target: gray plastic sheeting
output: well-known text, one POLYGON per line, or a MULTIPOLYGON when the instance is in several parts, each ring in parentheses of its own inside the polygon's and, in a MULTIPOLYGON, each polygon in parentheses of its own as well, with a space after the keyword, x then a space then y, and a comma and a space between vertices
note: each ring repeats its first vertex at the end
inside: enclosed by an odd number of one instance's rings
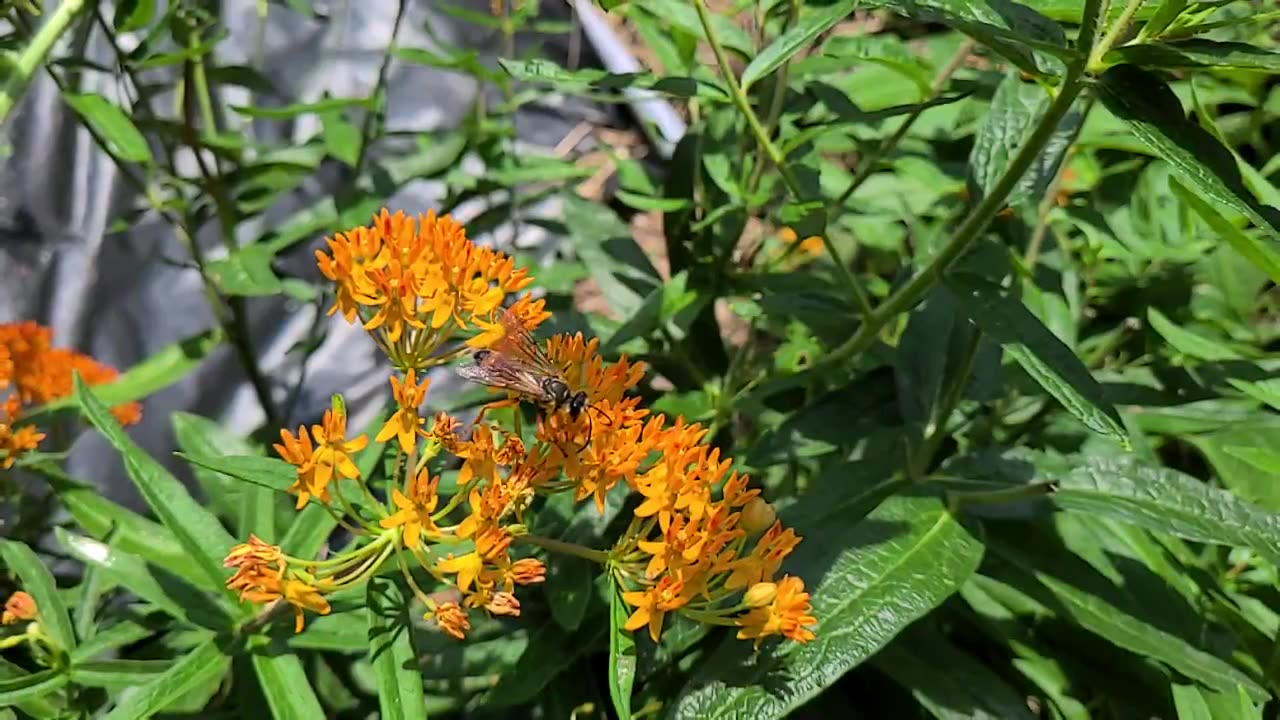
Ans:
MULTIPOLYGON (((0 322, 32 318, 53 327, 56 345, 76 348, 120 369, 127 368, 167 345, 199 333, 214 324, 196 272, 171 262, 189 259, 169 225, 149 214, 123 233, 107 234, 111 222, 138 199, 60 100, 55 84, 40 74, 3 130, 14 151, 0 167, 0 322)), ((304 18, 273 2, 265 28, 259 28, 255 0, 224 1, 222 18, 230 36, 217 49, 220 64, 258 64, 283 94, 301 102, 319 99, 324 91, 339 98, 369 94, 395 18, 397 2, 314 3, 324 18, 304 18), (261 31, 262 54, 255 52, 261 31)), ((191 474, 173 454, 172 413, 185 411, 213 418, 234 433, 246 434, 262 423, 264 415, 231 350, 223 347, 183 380, 145 399, 143 421, 129 431, 141 447, 186 480, 191 474)), ((308 363, 305 387, 287 422, 290 427, 317 421, 334 391, 346 395, 352 428, 362 428, 388 396, 388 368, 363 330, 331 317, 327 337, 308 363)), ((461 123, 480 89, 470 77, 393 61, 389 76, 388 131, 437 130, 461 123)), ((285 353, 306 336, 315 320, 314 307, 279 298, 253 298, 247 304, 255 347, 281 405, 300 370, 297 354, 285 353)), ((434 47, 426 28, 454 47, 476 50, 489 63, 501 52, 501 37, 487 29, 465 24, 441 10, 443 3, 411 2, 398 39, 402 47, 434 47)), ((94 432, 77 439, 67 465, 72 475, 98 484, 108 496, 138 510, 144 507, 114 451, 94 432)), ((569 100, 555 107, 528 106, 516 120, 521 142, 552 148, 581 121, 608 122, 606 108, 569 100)), ((295 193, 258 220, 237 228, 240 243, 252 240, 297 210, 333 193, 344 182, 339 167, 327 163, 295 193)), ((260 143, 300 143, 319 131, 318 119, 311 115, 294 121, 253 121, 251 131, 260 143)), ((445 191, 438 183, 418 182, 385 201, 389 209, 417 213, 436 206, 445 191)), ((282 272, 318 279, 312 251, 323 244, 320 236, 292 248, 279 262, 282 272)), ((84 56, 112 67, 112 51, 97 27, 86 37, 65 39, 54 55, 67 54, 69 43, 84 42, 84 56)), ((81 76, 81 90, 99 92, 123 104, 118 78, 88 71, 81 76)), ((553 252, 556 239, 523 222, 518 244, 553 252)), ((568 37, 539 36, 542 54, 563 63, 568 52, 568 37)), ((432 377, 432 397, 444 397, 462 382, 445 368, 432 377)), ((212 259, 221 253, 216 227, 204 227, 197 238, 212 259)), ((249 104, 255 100, 240 88, 223 88, 226 104, 249 104)), ((565 3, 547 2, 542 15, 568 20, 565 3)), ((506 244, 512 239, 510 225, 478 240, 506 244)), ((483 203, 471 203, 454 211, 463 222, 483 209, 483 203)), ((557 213, 554 204, 525 210, 524 217, 557 213)), ((488 1, 456 3, 487 13, 488 1)), ((164 113, 173 106, 170 95, 155 102, 164 113)), ((518 53, 530 51, 530 38, 519 39, 518 53)))

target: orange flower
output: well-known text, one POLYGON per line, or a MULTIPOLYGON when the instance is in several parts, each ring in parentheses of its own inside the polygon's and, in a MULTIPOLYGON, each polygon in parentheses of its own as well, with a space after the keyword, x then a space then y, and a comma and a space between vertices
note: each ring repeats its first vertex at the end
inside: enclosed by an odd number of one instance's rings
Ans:
POLYGON ((785 244, 790 245, 800 242, 796 250, 807 255, 814 256, 822 254, 824 247, 821 236, 809 236, 800 241, 795 230, 789 227, 784 227, 779 231, 778 236, 785 244))
POLYGON ((775 521, 773 525, 759 540, 750 555, 739 559, 730 564, 731 574, 725 582, 726 589, 749 587, 759 582, 770 580, 784 559, 797 546, 801 539, 791 528, 784 529, 779 521, 775 521))
POLYGON ((355 228, 326 239, 329 251, 316 251, 317 264, 323 274, 336 285, 337 293, 329 314, 340 312, 349 323, 359 321, 376 337, 398 368, 422 368, 436 363, 431 354, 456 330, 471 330, 473 325, 489 320, 508 294, 520 291, 532 281, 524 269, 516 269, 513 259, 488 247, 474 245, 466 236, 465 230, 449 216, 437 216, 433 211, 415 218, 383 209, 368 227, 355 228))
POLYGON ((23 591, 17 591, 12 594, 5 603, 3 613, 0 617, 0 625, 10 625, 22 621, 28 621, 36 619, 38 612, 38 608, 33 598, 27 593, 23 591))
POLYGON ((637 608, 624 625, 625 630, 633 631, 647 624, 651 640, 658 642, 666 613, 684 606, 690 598, 681 581, 671 576, 663 576, 659 582, 643 591, 625 592, 621 596, 627 604, 637 608))
POLYGON ((300 633, 304 626, 304 610, 310 610, 321 615, 326 615, 330 613, 331 607, 327 600, 323 597, 318 589, 302 581, 294 579, 288 579, 283 582, 282 595, 286 601, 292 605, 295 613, 295 633, 300 633))
POLYGON ((0 469, 7 469, 13 466, 17 459, 26 452, 36 449, 46 435, 30 425, 26 425, 16 428, 3 421, 6 416, 0 411, 0 465, 0 469))
POLYGON ((517 617, 520 615, 521 607, 518 599, 512 593, 500 591, 494 594, 485 606, 486 610, 493 615, 498 616, 508 616, 517 617))
POLYGON ((445 602, 438 605, 433 613, 429 611, 423 618, 429 621, 433 619, 442 630, 460 641, 465 638, 465 633, 470 630, 471 626, 465 610, 455 602, 445 602))
POLYGON ((764 638, 773 635, 779 635, 800 643, 814 639, 814 633, 806 628, 817 624, 816 618, 810 615, 809 594, 804 592, 804 583, 799 577, 785 576, 776 585, 776 594, 768 605, 754 608, 735 620, 741 628, 736 635, 740 639, 753 639, 755 648, 759 647, 764 638))
POLYGON ((318 488, 325 489, 336 471, 340 475, 349 479, 358 479, 359 472, 351 457, 351 453, 361 451, 367 444, 367 436, 361 435, 349 441, 345 439, 346 429, 346 415, 341 410, 327 409, 323 417, 323 425, 313 425, 311 431, 317 446, 311 458, 315 468, 314 484, 318 488))
POLYGON ((420 384, 415 384, 415 372, 411 369, 407 373, 403 383, 394 375, 390 377, 393 393, 399 408, 386 422, 374 440, 379 443, 384 442, 392 437, 397 437, 402 451, 409 455, 415 448, 420 426, 425 422, 418 415, 418 409, 422 403, 430 382, 428 378, 424 378, 420 384))
POLYGON ((509 576, 516 584, 525 585, 544 582, 546 578, 546 566, 542 561, 535 558, 524 558, 513 562, 509 576))
POLYGON ((296 467, 295 483, 286 491, 297 494, 296 509, 302 509, 307 505, 311 497, 316 497, 320 502, 328 504, 329 500, 327 481, 323 484, 317 482, 316 468, 313 461, 314 451, 309 434, 304 426, 299 426, 296 439, 288 430, 280 429, 281 443, 272 445, 282 459, 296 467))
POLYGON ((408 497, 397 488, 392 488, 392 501, 398 509, 396 513, 380 521, 380 526, 386 529, 403 525, 403 541, 406 547, 413 548, 418 546, 424 533, 430 536, 438 534, 439 530, 432 517, 438 504, 437 490, 439 478, 430 478, 428 470, 424 468, 411 480, 408 497))

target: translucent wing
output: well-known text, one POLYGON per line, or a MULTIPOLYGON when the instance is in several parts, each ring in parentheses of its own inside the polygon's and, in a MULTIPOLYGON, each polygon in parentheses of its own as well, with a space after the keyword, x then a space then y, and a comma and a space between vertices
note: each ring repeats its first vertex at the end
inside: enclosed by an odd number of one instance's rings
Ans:
POLYGON ((472 382, 517 393, 538 402, 547 402, 551 400, 543 386, 544 374, 540 374, 535 368, 495 350, 480 350, 473 355, 473 363, 459 366, 457 370, 460 376, 472 382))
POLYGON ((505 334, 492 348, 496 353, 504 356, 517 364, 527 365, 536 374, 551 377, 561 377, 562 371, 546 355, 516 314, 508 307, 500 318, 505 334))

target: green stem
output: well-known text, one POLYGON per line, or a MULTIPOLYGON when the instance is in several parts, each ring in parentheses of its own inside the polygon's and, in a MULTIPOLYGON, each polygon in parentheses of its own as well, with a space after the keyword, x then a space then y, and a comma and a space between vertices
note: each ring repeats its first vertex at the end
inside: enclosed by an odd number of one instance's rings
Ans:
POLYGON ((371 96, 373 107, 367 109, 362 122, 360 143, 353 175, 358 178, 368 154, 368 150, 374 139, 380 132, 385 111, 386 95, 385 91, 389 67, 396 41, 406 9, 407 0, 399 0, 390 39, 380 64, 375 87, 371 96))
POLYGON ((850 339, 813 364, 804 374, 815 373, 838 366, 866 350, 874 341, 881 329, 900 314, 913 308, 940 279, 945 271, 971 247, 1003 205, 1009 193, 1042 151, 1084 86, 1083 71, 1078 63, 1069 68, 1060 90, 1036 128, 1019 149, 1004 173, 978 206, 967 216, 952 238, 934 257, 929 264, 892 295, 871 314, 850 339))
POLYGON ((1010 503, 1051 494, 1055 488, 1054 483, 1044 482, 986 491, 946 491, 947 505, 953 512, 966 505, 985 505, 1010 503))
POLYGON ((3 85, 0 89, 0 124, 5 120, 24 90, 31 77, 39 66, 43 63, 57 41, 69 28, 75 18, 85 5, 84 0, 64 0, 53 13, 10 67, 3 85))
MULTIPOLYGON (((717 61, 721 74, 729 90, 732 101, 744 118, 769 162, 777 168, 782 179, 794 199, 802 202, 807 200, 797 179, 751 106, 750 101, 730 66, 724 49, 712 26, 704 0, 692 1, 709 44, 717 61)), ((822 232, 821 239, 836 268, 842 282, 857 304, 864 319, 869 317, 872 311, 869 299, 829 237, 829 233, 822 232)))
POLYGON ((597 550, 580 545, 534 535, 519 535, 514 539, 537 546, 550 551, 580 557, 604 565, 609 561, 609 552, 601 550, 597 550))
POLYGON ((1097 73, 1103 69, 1103 58, 1116 42, 1121 34, 1127 29, 1136 12, 1142 4, 1144 0, 1129 0, 1122 13, 1103 38, 1090 52, 1087 68, 1090 73, 1097 73))

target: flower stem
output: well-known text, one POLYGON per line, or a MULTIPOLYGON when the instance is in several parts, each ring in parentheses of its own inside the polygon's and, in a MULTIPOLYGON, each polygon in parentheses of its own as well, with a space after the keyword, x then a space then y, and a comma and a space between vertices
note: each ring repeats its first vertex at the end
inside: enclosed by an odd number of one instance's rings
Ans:
POLYGON ((580 545, 534 535, 519 535, 516 539, 551 551, 583 558, 603 565, 609 561, 609 552, 597 550, 580 545))
POLYGON ((19 54, 7 72, 4 84, 0 89, 0 124, 4 121, 17 102, 37 67, 44 62, 56 42, 69 28, 75 18, 85 5, 84 0, 63 0, 32 39, 31 43, 19 54))

